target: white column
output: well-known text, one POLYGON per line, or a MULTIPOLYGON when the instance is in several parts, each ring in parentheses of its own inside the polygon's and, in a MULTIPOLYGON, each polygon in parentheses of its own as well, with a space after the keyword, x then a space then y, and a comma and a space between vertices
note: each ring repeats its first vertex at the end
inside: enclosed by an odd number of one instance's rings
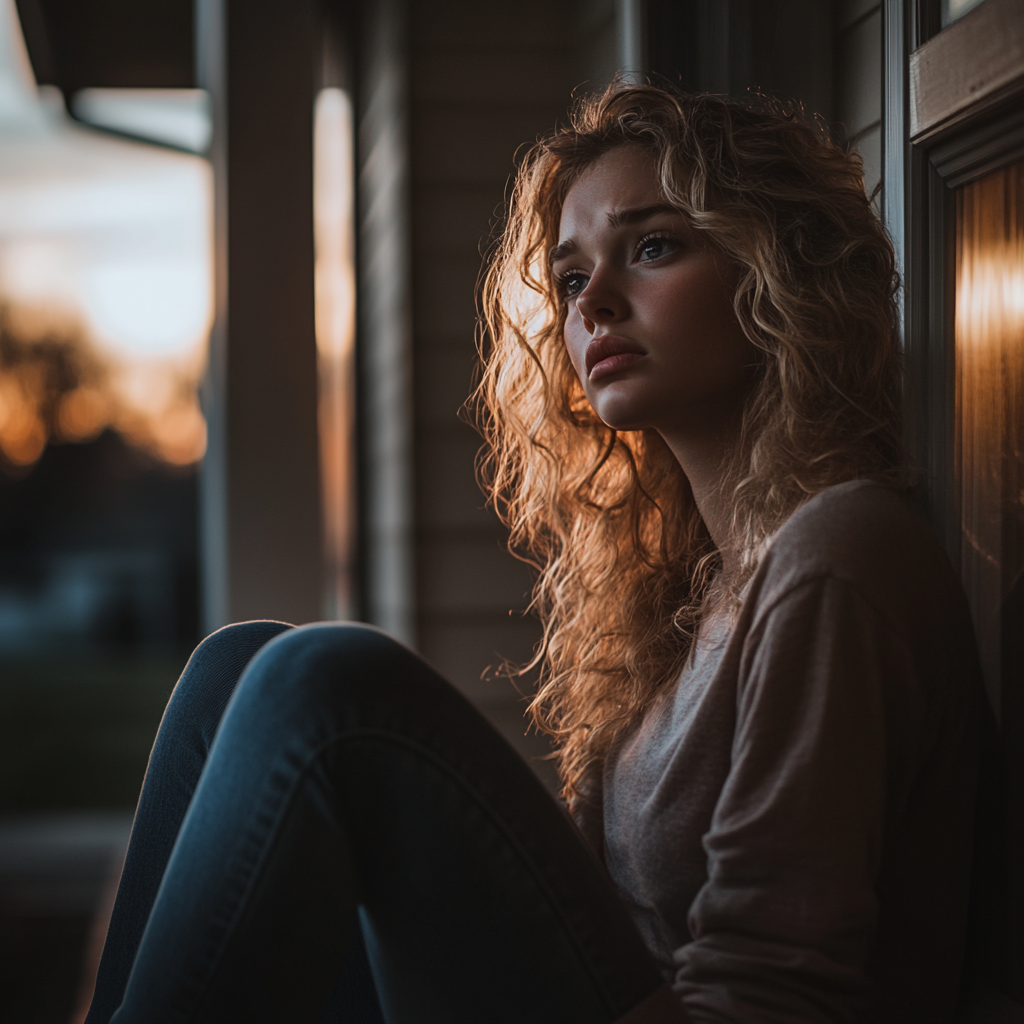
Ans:
POLYGON ((217 313, 205 399, 211 439, 203 468, 201 505, 205 627, 209 630, 229 621, 266 617, 302 623, 321 616, 323 558, 317 420, 317 370, 314 316, 313 162, 314 69, 318 53, 318 8, 314 0, 292 0, 287 4, 259 0, 197 0, 198 60, 201 84, 211 92, 214 111, 213 163, 215 176, 217 313))

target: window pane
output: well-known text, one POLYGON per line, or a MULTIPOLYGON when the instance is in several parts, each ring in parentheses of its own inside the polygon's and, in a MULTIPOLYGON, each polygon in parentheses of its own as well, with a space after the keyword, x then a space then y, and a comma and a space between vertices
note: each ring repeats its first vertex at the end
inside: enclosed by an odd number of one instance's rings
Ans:
POLYGON ((961 189, 958 198, 956 328, 958 480, 962 530, 961 557, 962 578, 972 607, 986 681, 997 714, 1008 695, 1024 692, 1024 629, 1024 369, 1024 163, 1007 167, 961 189))
POLYGON ((943 29, 963 17, 982 2, 982 0, 942 0, 941 21, 943 29))

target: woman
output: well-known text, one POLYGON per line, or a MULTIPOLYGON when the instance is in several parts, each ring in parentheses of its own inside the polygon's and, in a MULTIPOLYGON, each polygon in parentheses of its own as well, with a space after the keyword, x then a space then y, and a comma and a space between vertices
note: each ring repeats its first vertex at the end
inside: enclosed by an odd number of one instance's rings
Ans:
POLYGON ((865 197, 858 163, 798 119, 709 97, 678 98, 653 88, 618 88, 579 109, 574 125, 538 143, 521 169, 506 232, 484 285, 487 361, 480 393, 492 494, 511 527, 513 547, 538 567, 535 604, 545 628, 535 720, 555 737, 566 800, 596 858, 521 763, 459 697, 408 651, 368 628, 249 623, 219 631, 198 648, 170 701, 147 775, 89 1021, 369 1020, 410 1021, 946 1022, 954 1013, 965 928, 980 707, 973 644, 961 594, 935 541, 898 493, 896 286, 892 251, 865 197))

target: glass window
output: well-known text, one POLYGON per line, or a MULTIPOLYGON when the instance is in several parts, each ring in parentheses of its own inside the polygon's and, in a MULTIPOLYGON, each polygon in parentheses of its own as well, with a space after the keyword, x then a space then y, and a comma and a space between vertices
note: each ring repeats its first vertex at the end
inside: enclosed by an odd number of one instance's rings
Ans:
POLYGON ((1004 704, 1024 694, 1024 163, 1017 163, 962 187, 958 194, 956 316, 957 471, 961 525, 961 573, 972 608, 989 693, 997 713, 1015 713, 1004 704))
POLYGON ((942 0, 941 24, 944 28, 963 17, 980 4, 983 0, 942 0))
POLYGON ((197 466, 207 439, 196 392, 206 364, 212 305, 212 175, 207 160, 185 149, 203 146, 204 100, 195 90, 88 90, 71 99, 81 120, 90 115, 105 131, 69 118, 64 97, 54 86, 37 86, 23 43, 13 0, 0 0, 0 813, 132 808, 163 704, 198 636, 197 466), (133 140, 128 135, 162 141, 159 146, 133 140))

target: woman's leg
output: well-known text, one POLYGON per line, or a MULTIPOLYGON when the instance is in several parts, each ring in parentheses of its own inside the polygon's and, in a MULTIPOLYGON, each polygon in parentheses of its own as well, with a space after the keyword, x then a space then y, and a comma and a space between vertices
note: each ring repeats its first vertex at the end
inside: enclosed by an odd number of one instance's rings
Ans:
POLYGON ((163 1021, 314 1021, 335 986, 358 913, 386 1018, 399 1022, 614 1021, 654 992, 661 979, 605 875, 530 770, 466 701, 410 652, 374 629, 324 625, 292 630, 267 645, 248 667, 223 720, 163 879, 128 982, 116 1024, 156 1024, 163 1021))
POLYGON ((263 645, 291 626, 282 622, 256 621, 227 626, 205 639, 192 654, 172 694, 162 720, 147 769, 116 900, 108 930, 88 1022, 106 1022, 120 1004, 133 961, 176 838, 226 706, 246 665, 263 645))

